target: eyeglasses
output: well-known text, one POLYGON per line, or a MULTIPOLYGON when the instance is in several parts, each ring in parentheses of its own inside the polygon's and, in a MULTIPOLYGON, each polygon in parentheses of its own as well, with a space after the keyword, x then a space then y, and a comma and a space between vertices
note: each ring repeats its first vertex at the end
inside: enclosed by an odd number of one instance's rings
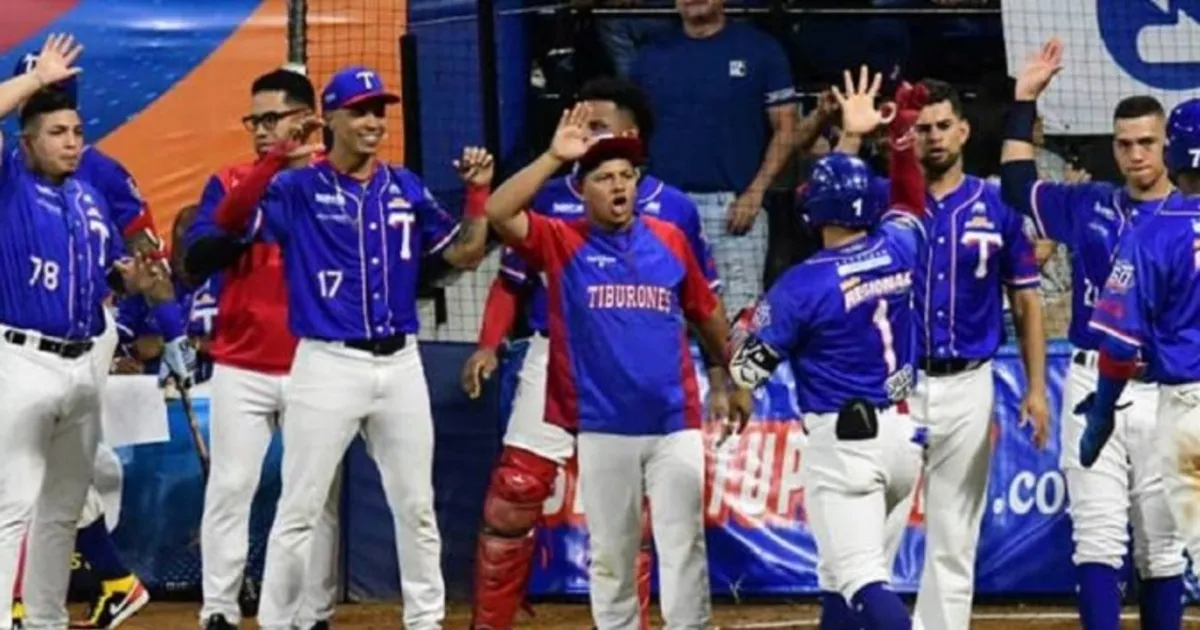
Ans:
POLYGON ((266 112, 261 114, 244 116, 241 120, 247 131, 254 132, 260 124, 267 131, 272 131, 281 120, 301 112, 306 111, 307 108, 297 108, 276 112, 266 112))

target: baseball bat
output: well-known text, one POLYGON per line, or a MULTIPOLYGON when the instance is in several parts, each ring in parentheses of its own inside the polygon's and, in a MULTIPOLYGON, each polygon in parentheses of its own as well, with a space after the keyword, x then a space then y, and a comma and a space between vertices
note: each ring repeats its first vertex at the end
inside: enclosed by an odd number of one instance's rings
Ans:
POLYGON ((210 466, 208 448, 206 444, 194 412, 189 390, 180 387, 179 391, 181 403, 189 426, 196 453, 200 461, 203 478, 206 485, 209 478, 210 466))

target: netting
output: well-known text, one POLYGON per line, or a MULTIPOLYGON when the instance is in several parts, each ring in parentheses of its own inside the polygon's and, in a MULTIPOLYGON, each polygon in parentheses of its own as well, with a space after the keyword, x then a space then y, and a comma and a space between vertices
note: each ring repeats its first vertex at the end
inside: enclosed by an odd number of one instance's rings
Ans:
MULTIPOLYGON (((1039 139, 1038 166, 1043 177, 1054 181, 1080 177, 1119 181, 1109 147, 1112 106, 1123 96, 1150 92, 1169 107, 1200 86, 1200 12, 1193 4, 1165 0, 1108 0, 1050 3, 1037 0, 930 2, 875 0, 859 3, 792 2, 770 9, 759 3, 729 3, 731 16, 752 23, 781 44, 801 96, 801 118, 813 110, 817 93, 837 78, 841 69, 866 63, 894 80, 932 78, 950 81, 962 91, 973 135, 964 152, 968 171, 983 177, 997 177, 1003 113, 1012 92, 1010 74, 1032 50, 1054 34, 1067 41, 1067 67, 1039 103, 1045 132, 1039 139)), ((364 63, 377 67, 397 88, 406 87, 404 107, 393 111, 392 134, 385 155, 390 161, 407 161, 452 212, 461 208, 461 186, 447 164, 464 146, 482 144, 486 104, 479 88, 481 73, 494 73, 515 86, 500 108, 503 133, 512 127, 520 137, 504 136, 502 160, 517 166, 548 140, 544 114, 562 107, 586 78, 603 74, 627 74, 640 47, 679 24, 671 3, 644 2, 636 9, 599 0, 586 11, 559 6, 540 6, 511 21, 497 14, 500 44, 491 63, 479 55, 475 12, 415 3, 410 9, 398 0, 308 0, 303 45, 309 70, 319 85, 341 64, 364 63), (400 36, 416 34, 417 61, 402 72, 400 36), (514 48, 504 40, 523 40, 514 48)), ((812 249, 811 235, 800 235, 793 208, 795 187, 803 181, 808 163, 829 145, 824 138, 790 161, 766 192, 760 221, 770 226, 767 244, 750 243, 766 264, 766 282, 812 249)), ((459 275, 421 299, 422 338, 473 342, 482 317, 482 306, 499 261, 494 250, 478 271, 459 275)), ((1069 316, 1070 268, 1066 248, 1042 242, 1044 295, 1049 336, 1064 336, 1069 316)), ((706 223, 709 232, 719 229, 719 217, 706 223)))

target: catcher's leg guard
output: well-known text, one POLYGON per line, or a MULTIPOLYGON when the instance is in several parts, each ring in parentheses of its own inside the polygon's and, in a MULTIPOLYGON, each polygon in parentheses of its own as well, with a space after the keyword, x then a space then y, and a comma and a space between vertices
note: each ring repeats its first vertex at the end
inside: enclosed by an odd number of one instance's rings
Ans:
POLYGON ((636 580, 639 605, 639 630, 650 630, 651 583, 651 574, 653 562, 652 545, 652 534, 648 507, 644 505, 642 519, 642 539, 636 563, 636 580))
POLYGON ((556 463, 528 451, 506 446, 492 475, 484 506, 483 529, 478 538, 475 574, 475 591, 472 627, 476 630, 510 630, 523 600, 534 553, 534 528, 542 513, 543 503, 550 496, 558 467, 556 463))

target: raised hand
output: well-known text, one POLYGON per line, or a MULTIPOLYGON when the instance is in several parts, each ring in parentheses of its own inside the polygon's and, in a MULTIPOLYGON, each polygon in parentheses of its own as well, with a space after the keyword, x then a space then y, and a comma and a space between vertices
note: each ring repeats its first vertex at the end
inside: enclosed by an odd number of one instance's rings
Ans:
POLYGON ((889 141, 893 149, 900 150, 907 149, 911 143, 915 141, 915 135, 914 128, 921 111, 928 102, 928 90, 924 84, 914 85, 904 81, 898 88, 895 95, 895 102, 888 105, 895 109, 889 127, 889 141))
POLYGON ((1049 84, 1053 77, 1062 70, 1063 44, 1059 38, 1055 37, 1045 43, 1041 48, 1030 56, 1016 78, 1014 94, 1016 100, 1027 101, 1036 100, 1049 84))
POLYGON ((32 71, 35 76, 43 86, 49 85, 63 81, 79 74, 82 70, 74 65, 83 50, 83 46, 75 41, 71 35, 65 34, 51 34, 45 42, 32 71))
POLYGON ((290 162, 305 162, 312 156, 324 150, 323 142, 319 139, 315 142, 311 140, 313 134, 322 129, 324 125, 321 119, 314 115, 308 115, 285 142, 286 156, 290 162))
POLYGON ((872 78, 866 65, 860 67, 858 82, 855 82, 850 71, 844 71, 844 88, 840 89, 835 85, 830 88, 841 110, 841 130, 845 133, 863 136, 870 134, 880 125, 890 122, 891 118, 881 109, 876 109, 875 100, 882 84, 882 73, 875 73, 872 78))
POLYGON ((563 112, 551 143, 550 152, 557 159, 566 162, 575 161, 582 157, 597 140, 589 130, 587 123, 591 115, 591 107, 586 103, 582 102, 563 112))
POLYGON ((490 186, 494 175, 494 158, 486 148, 469 146, 464 148, 460 158, 453 161, 453 165, 462 180, 469 185, 476 186, 490 186))

